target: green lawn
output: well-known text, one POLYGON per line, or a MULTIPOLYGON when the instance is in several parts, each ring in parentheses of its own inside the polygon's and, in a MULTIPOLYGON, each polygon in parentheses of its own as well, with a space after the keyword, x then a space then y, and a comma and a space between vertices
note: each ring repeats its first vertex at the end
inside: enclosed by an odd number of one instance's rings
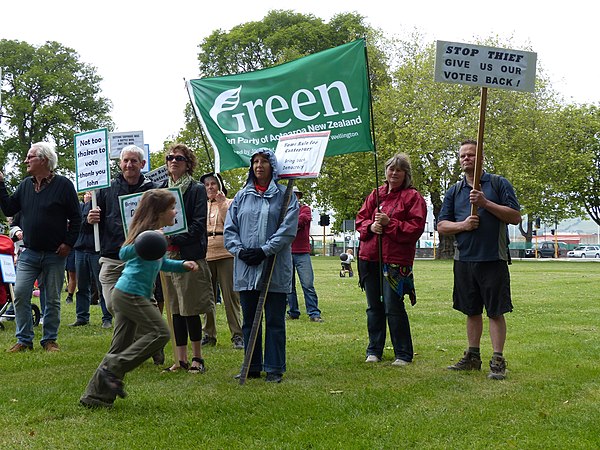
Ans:
MULTIPOLYGON (((100 308, 92 307, 92 325, 73 329, 65 325, 75 320, 75 305, 64 305, 59 340, 62 352, 46 355, 38 345, 41 330, 37 327, 35 352, 0 355, 0 399, 0 448, 79 449, 197 448, 232 449, 474 448, 600 448, 600 339, 600 264, 595 262, 515 261, 511 268, 514 312, 507 316, 508 338, 505 350, 509 371, 506 381, 486 380, 487 362, 491 353, 486 320, 482 350, 485 368, 479 373, 454 373, 444 368, 461 356, 466 344, 463 315, 451 309, 452 263, 447 261, 416 261, 415 270, 418 304, 409 310, 416 356, 412 366, 392 368, 393 352, 389 346, 380 364, 364 364, 367 339, 364 296, 357 284, 357 278, 340 278, 338 258, 314 257, 313 264, 324 323, 310 323, 305 315, 287 324, 288 371, 280 385, 270 385, 261 380, 250 380, 242 387, 231 377, 239 371, 243 352, 231 349, 222 306, 218 306, 219 343, 203 351, 208 369, 206 375, 164 374, 149 361, 126 377, 127 399, 117 401, 113 410, 89 410, 78 406, 79 396, 108 347, 112 331, 100 329, 100 308)), ((0 333, 0 350, 14 344, 14 322, 0 333)))

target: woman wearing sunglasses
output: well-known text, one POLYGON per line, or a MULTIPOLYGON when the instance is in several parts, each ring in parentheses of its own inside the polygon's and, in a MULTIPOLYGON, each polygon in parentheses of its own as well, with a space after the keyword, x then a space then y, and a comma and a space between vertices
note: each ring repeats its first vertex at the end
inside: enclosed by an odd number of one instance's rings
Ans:
POLYGON ((197 163, 195 155, 186 145, 175 143, 169 149, 165 158, 169 177, 162 187, 179 187, 183 195, 183 202, 188 228, 188 232, 169 236, 168 258, 178 260, 194 260, 200 268, 196 272, 176 273, 168 273, 165 277, 165 288, 172 314, 177 360, 166 372, 185 370, 191 373, 202 373, 206 370, 201 348, 202 328, 200 314, 209 313, 214 307, 213 294, 209 267, 206 261, 207 239, 206 225, 207 215, 207 196, 205 186, 193 179, 192 175, 197 163), (191 343, 193 355, 191 365, 188 361, 187 348, 188 336, 191 343))

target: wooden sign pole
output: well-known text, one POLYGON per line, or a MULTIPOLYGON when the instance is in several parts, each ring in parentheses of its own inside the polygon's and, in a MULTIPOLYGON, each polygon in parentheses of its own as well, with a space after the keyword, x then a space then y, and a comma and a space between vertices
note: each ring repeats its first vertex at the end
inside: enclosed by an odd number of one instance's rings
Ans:
MULTIPOLYGON (((480 190, 480 179, 482 174, 483 154, 484 129, 485 127, 485 115, 487 103, 487 88, 482 86, 481 91, 479 119, 479 123, 477 139, 475 172, 474 172, 473 189, 480 190)), ((473 204, 471 207, 471 215, 477 215, 477 206, 473 204)))

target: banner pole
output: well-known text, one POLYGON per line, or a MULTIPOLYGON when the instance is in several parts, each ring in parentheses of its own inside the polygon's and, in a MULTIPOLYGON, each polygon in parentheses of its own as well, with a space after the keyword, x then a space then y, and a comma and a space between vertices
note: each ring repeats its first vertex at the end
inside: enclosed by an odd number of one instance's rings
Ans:
MULTIPOLYGON (((370 68, 368 59, 367 46, 367 42, 365 37, 365 45, 364 49, 368 81, 367 85, 368 93, 371 128, 371 137, 373 145, 374 164, 375 176, 375 188, 376 206, 378 213, 380 210, 380 202, 378 190, 379 186, 378 169, 378 161, 375 134, 374 110, 371 91, 370 68)), ((382 244, 381 235, 377 235, 378 247, 379 269, 380 300, 383 302, 383 267, 382 244)), ((357 266, 359 263, 358 256, 357 254, 357 266)))
MULTIPOLYGON (((98 223, 94 223, 93 226, 94 241, 95 247, 95 251, 98 252, 101 250, 100 244, 99 225, 98 223)), ((96 190, 92 190, 91 193, 92 198, 91 199, 92 205, 92 209, 93 209, 97 208, 97 203, 96 190)))
MULTIPOLYGON (((481 91, 479 119, 479 123, 477 139, 476 154, 476 160, 473 184, 473 189, 480 190, 480 179, 482 174, 483 154, 483 146, 485 122, 485 117, 487 102, 487 88, 482 86, 481 91)), ((471 215, 477 215, 477 206, 473 204, 471 207, 471 215)))
MULTIPOLYGON (((189 90, 186 85, 186 91, 188 95, 189 100, 192 107, 192 111, 198 127, 203 145, 207 154, 208 159, 213 172, 214 172, 215 168, 214 164, 211 158, 208 150, 208 146, 203 133, 201 124, 196 114, 196 110, 193 106, 193 104, 191 96, 189 90)), ((187 85, 187 81, 184 76, 184 81, 187 85)))

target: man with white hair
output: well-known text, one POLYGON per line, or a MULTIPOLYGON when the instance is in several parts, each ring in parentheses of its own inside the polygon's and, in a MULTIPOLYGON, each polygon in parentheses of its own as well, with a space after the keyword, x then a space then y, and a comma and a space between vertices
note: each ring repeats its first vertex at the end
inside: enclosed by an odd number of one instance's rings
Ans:
POLYGON ((14 353, 33 349, 34 332, 31 310, 31 295, 35 280, 39 280, 44 290, 46 301, 43 322, 43 335, 40 343, 45 351, 52 352, 60 351, 57 342, 60 320, 60 299, 65 273, 65 261, 77 238, 81 222, 81 215, 78 198, 72 181, 54 173, 58 159, 53 145, 39 141, 31 146, 24 161, 30 176, 21 182, 13 194, 9 195, 4 180, 4 176, 0 172, 0 205, 5 216, 13 216, 20 211, 25 251, 19 257, 16 270, 15 297, 16 333, 17 343, 7 351, 14 353))

